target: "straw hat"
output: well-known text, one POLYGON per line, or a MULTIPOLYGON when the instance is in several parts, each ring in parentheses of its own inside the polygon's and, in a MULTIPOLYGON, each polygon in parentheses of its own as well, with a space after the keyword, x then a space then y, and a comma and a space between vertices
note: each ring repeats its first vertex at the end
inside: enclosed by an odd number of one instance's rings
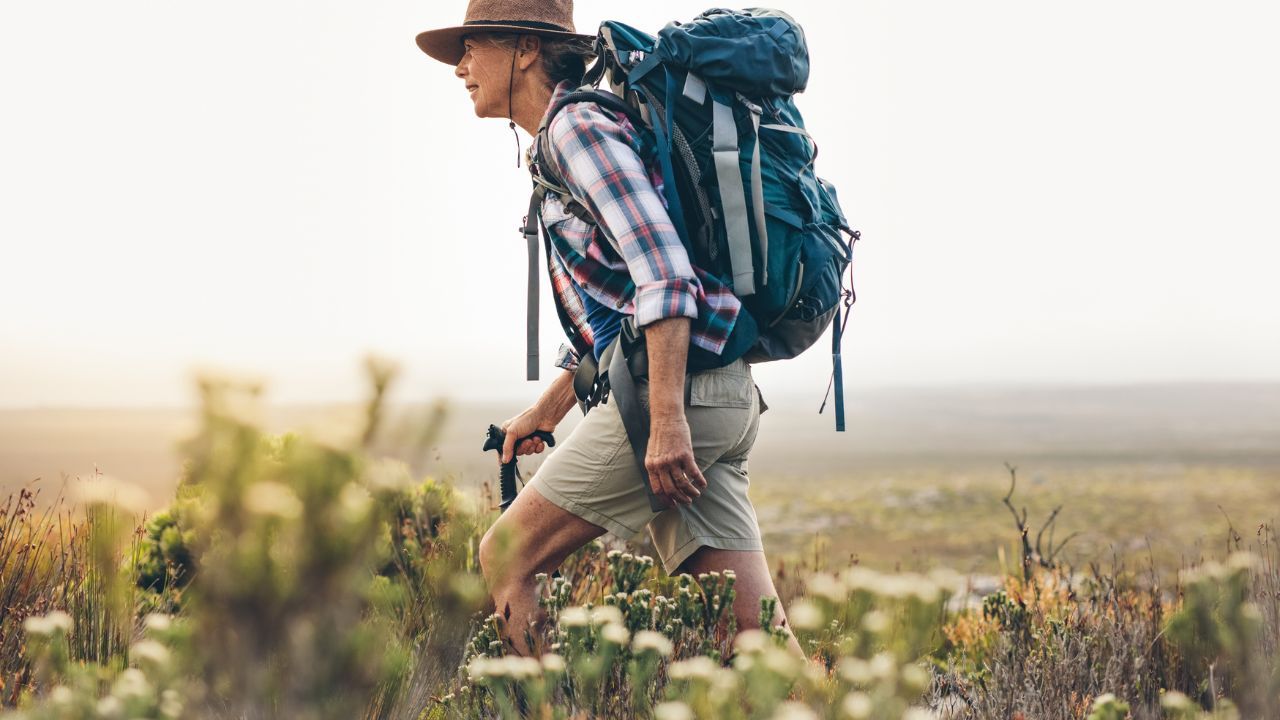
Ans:
POLYGON ((421 32, 416 38, 418 47, 430 57, 450 65, 456 65, 465 53, 462 40, 463 36, 483 32, 517 32, 551 37, 574 38, 590 41, 595 37, 576 33, 573 21, 573 0, 469 0, 463 25, 421 32))

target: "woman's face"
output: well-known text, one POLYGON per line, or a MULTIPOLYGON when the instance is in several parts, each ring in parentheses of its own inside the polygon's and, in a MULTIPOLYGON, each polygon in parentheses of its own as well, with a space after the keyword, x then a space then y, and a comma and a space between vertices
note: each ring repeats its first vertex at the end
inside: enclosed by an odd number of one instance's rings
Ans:
POLYGON ((508 96, 512 69, 512 51, 494 43, 487 36, 477 35, 464 37, 465 53, 455 69, 455 75, 463 80, 473 102, 477 117, 507 118, 510 109, 508 96))

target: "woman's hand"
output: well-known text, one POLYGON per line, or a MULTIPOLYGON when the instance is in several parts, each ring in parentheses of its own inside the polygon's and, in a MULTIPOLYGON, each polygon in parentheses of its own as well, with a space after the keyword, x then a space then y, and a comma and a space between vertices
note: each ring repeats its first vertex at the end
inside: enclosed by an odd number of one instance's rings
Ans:
POLYGON ((505 434, 505 440, 502 452, 502 463, 511 462, 515 455, 526 455, 542 453, 546 446, 545 442, 540 438, 533 438, 520 442, 517 446, 517 441, 539 430, 553 432, 558 422, 551 419, 543 409, 541 401, 520 414, 504 422, 501 427, 505 434))
POLYGON ((536 438, 519 443, 516 447, 516 441, 529 435, 538 430, 553 432, 555 428, 577 401, 573 388, 573 372, 565 370, 555 379, 534 405, 520 414, 504 422, 501 427, 505 434, 505 441, 502 453, 502 463, 511 462, 515 455, 525 455, 541 453, 547 446, 542 439, 536 438))
POLYGON ((652 491, 669 506, 673 502, 690 506, 700 495, 701 491, 707 487, 707 482, 698 468, 693 452, 690 431, 686 418, 682 412, 676 416, 652 419, 650 437, 645 460, 645 465, 652 491))
POLYGON ((690 320, 685 317, 673 317, 657 321, 644 327, 649 363, 650 440, 646 451, 645 466, 653 493, 668 504, 672 502, 690 505, 708 485, 697 466, 693 451, 689 425, 685 414, 684 395, 686 356, 689 345, 690 320))

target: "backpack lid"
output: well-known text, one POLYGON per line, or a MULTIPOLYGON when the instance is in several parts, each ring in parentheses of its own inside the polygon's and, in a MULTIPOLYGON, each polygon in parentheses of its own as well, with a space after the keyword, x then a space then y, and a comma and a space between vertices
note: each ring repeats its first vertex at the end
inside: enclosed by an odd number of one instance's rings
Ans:
POLYGON ((780 11, 768 9, 729 10, 712 8, 688 23, 672 22, 660 31, 658 44, 654 51, 663 63, 684 69, 710 83, 737 91, 749 97, 788 96, 805 90, 809 74, 809 56, 803 30, 790 16, 780 11))

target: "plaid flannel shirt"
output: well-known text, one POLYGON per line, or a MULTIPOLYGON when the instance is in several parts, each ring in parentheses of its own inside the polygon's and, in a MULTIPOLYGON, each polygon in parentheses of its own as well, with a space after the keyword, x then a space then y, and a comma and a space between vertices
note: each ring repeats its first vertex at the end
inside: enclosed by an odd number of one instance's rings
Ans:
MULTIPOLYGON (((531 168, 548 161, 572 195, 598 221, 593 226, 570 213, 556 194, 548 193, 542 204, 543 222, 552 251, 547 261, 556 303, 580 340, 575 346, 562 346, 556 366, 573 370, 581 354, 592 349, 593 337, 582 302, 571 283, 604 305, 635 316, 638 328, 672 316, 691 318, 690 343, 718 355, 724 349, 742 306, 730 288, 716 277, 693 266, 669 216, 662 192, 661 172, 642 163, 640 135, 625 116, 617 117, 593 102, 569 104, 548 127, 548 158, 538 158, 536 144, 531 150, 531 168)), ((566 80, 555 87, 549 108, 577 86, 566 80)))

